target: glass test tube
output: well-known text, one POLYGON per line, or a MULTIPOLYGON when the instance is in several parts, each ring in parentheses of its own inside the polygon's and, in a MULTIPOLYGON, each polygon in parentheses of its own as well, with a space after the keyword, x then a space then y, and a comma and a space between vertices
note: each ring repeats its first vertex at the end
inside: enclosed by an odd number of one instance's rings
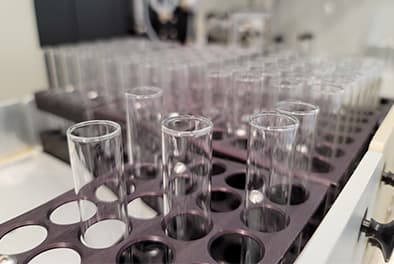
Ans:
POLYGON ((301 83, 293 77, 285 76, 281 76, 278 85, 278 90, 279 88, 278 95, 278 99, 279 101, 290 100, 296 100, 301 97, 303 96, 302 91, 303 87, 301 83))
MULTIPOLYGON (((202 111, 203 107, 204 98, 204 94, 206 91, 207 86, 206 81, 206 69, 207 65, 203 62, 197 61, 197 58, 188 63, 188 87, 190 95, 194 100, 188 103, 193 104, 192 108, 196 108, 198 111, 202 111)), ((184 97, 187 98, 189 97, 184 97)))
POLYGON ((312 99, 312 104, 319 106, 320 110, 319 118, 317 128, 316 140, 317 144, 317 152, 321 155, 330 159, 336 158, 340 153, 338 146, 343 143, 344 143, 345 137, 339 135, 340 125, 345 126, 349 113, 344 112, 343 101, 347 95, 342 87, 330 84, 321 84, 323 85, 312 86, 310 91, 312 99))
POLYGON ((278 101, 278 97, 279 93, 278 89, 279 85, 279 76, 276 72, 270 71, 268 72, 263 72, 262 77, 263 75, 262 86, 263 95, 262 104, 262 109, 272 109, 278 101))
POLYGON ((273 111, 267 111, 253 115, 250 120, 250 124, 248 143, 247 174, 245 191, 246 197, 244 206, 243 221, 250 228, 262 232, 275 232, 283 229, 288 225, 288 220, 287 210, 282 210, 275 208, 267 202, 268 200, 286 207, 290 204, 290 197, 292 185, 293 172, 292 169, 294 149, 297 131, 299 124, 298 120, 292 117, 273 111))
POLYGON ((186 100, 185 90, 187 90, 188 80, 188 76, 187 67, 181 63, 174 62, 170 62, 168 66, 162 68, 162 86, 164 90, 164 103, 166 113, 187 112, 189 104, 186 100), (183 98, 179 98, 181 94, 183 98))
POLYGON ((227 121, 230 117, 228 114, 228 99, 230 92, 231 73, 228 71, 215 70, 207 74, 208 89, 205 94, 205 100, 204 98, 205 108, 204 106, 206 116, 210 117, 214 122, 216 128, 227 129, 227 121))
POLYGON ((59 88, 58 76, 57 72, 57 68, 55 62, 55 49, 53 48, 44 48, 44 56, 47 70, 48 74, 48 82, 50 87, 53 88, 59 88))
POLYGON ((116 58, 106 57, 101 59, 101 65, 100 69, 102 70, 103 77, 102 75, 103 82, 105 101, 111 104, 115 100, 122 98, 124 96, 122 83, 121 68, 120 68, 116 58))
POLYGON ((150 179, 155 178, 160 175, 161 159, 161 143, 160 124, 162 116, 163 100, 163 93, 161 88, 146 86, 141 86, 126 91, 127 120, 128 138, 128 148, 129 162, 132 166, 133 170, 133 174, 136 178, 145 179, 150 179))
POLYGON ((263 75, 249 72, 234 72, 232 78, 232 90, 231 95, 233 98, 232 102, 234 111, 233 115, 232 130, 235 135, 240 136, 246 136, 248 124, 249 119, 251 115, 260 111, 262 107, 262 76, 263 75))
POLYGON ((315 135, 319 110, 319 107, 317 106, 299 101, 281 101, 276 106, 276 110, 281 113, 286 114, 295 118, 299 121, 299 127, 296 139, 294 157, 294 164, 293 166, 296 177, 293 178, 293 183, 290 204, 299 204, 303 202, 308 198, 309 190, 308 182, 312 167, 312 160, 315 147, 315 135))
POLYGON ((198 239, 206 235, 212 229, 212 221, 210 212, 211 188, 211 177, 210 173, 212 165, 212 131, 213 125, 211 121, 203 117, 190 115, 179 115, 162 120, 163 162, 164 216, 163 223, 163 227, 167 235, 175 239, 185 241, 198 239))
POLYGON ((68 72, 66 56, 67 54, 67 48, 63 47, 61 47, 55 49, 54 58, 56 69, 58 84, 61 89, 64 89, 69 83, 69 72, 68 72))
POLYGON ((94 248, 104 248, 109 247, 126 238, 131 230, 131 223, 129 223, 127 211, 127 200, 126 185, 124 173, 122 138, 120 125, 112 121, 98 120, 94 120, 76 124, 67 129, 68 145, 76 195, 77 195, 81 219, 80 225, 82 241, 89 247, 94 248), (96 205, 96 212, 92 218, 92 212, 91 201, 96 205))

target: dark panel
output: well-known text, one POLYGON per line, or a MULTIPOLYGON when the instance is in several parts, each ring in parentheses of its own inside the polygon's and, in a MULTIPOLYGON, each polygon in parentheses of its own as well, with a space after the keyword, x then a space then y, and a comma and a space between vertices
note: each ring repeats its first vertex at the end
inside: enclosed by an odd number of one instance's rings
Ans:
POLYGON ((128 16, 129 8, 127 0, 76 0, 76 5, 78 25, 78 33, 80 40, 87 40, 124 35, 128 33, 128 16))
POLYGON ((38 30, 39 34, 40 42, 41 46, 58 44, 74 42, 78 40, 76 19, 74 1, 72 0, 34 0, 35 6, 38 30))

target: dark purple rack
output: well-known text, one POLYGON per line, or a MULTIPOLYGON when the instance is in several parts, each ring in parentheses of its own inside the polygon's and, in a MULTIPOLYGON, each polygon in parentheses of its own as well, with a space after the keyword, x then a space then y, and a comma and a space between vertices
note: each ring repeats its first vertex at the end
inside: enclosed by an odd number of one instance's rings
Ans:
MULTIPOLYGON (((66 247, 76 250, 80 255, 83 263, 117 263, 123 250, 135 242, 144 240, 161 242, 168 246, 173 252, 173 263, 216 263, 210 254, 210 246, 215 247, 211 250, 217 254, 229 254, 233 242, 231 234, 235 234, 249 237, 258 243, 263 257, 259 263, 272 263, 291 262, 307 239, 312 234, 311 219, 319 222, 322 216, 316 216, 319 207, 324 200, 329 187, 311 182, 309 196, 305 202, 298 205, 290 206, 289 213, 290 220, 288 226, 281 231, 270 233, 264 233, 249 229, 241 220, 244 198, 244 191, 230 186, 226 182, 232 176, 232 185, 240 188, 244 183, 245 165, 221 159, 214 158, 214 163, 212 181, 213 196, 218 195, 219 199, 213 199, 212 206, 216 211, 234 209, 228 212, 212 212, 213 222, 213 227, 209 234, 200 239, 192 241, 178 241, 165 235, 160 216, 147 220, 130 218, 133 228, 129 238, 107 249, 90 249, 80 242, 79 224, 65 225, 58 225, 51 222, 49 218, 50 213, 59 206, 76 199, 74 191, 70 191, 56 198, 51 201, 5 223, 0 226, 0 237, 12 230, 21 226, 34 224, 44 226, 48 231, 48 236, 42 244, 30 251, 16 255, 17 263, 25 263, 40 253, 46 250, 59 247, 66 247), (224 240, 220 242, 221 247, 217 250, 217 243, 211 243, 215 239, 223 234, 224 240), (226 251, 226 243, 229 243, 228 247, 226 251), (223 196, 228 198, 223 200, 223 196)), ((141 179, 135 179, 135 191, 128 197, 129 201, 147 195, 161 195, 160 179, 145 180, 141 179)), ((276 210, 284 210, 282 206, 269 201, 269 205, 276 210)), ((92 184, 98 187, 102 182, 93 182, 92 184)), ((94 200, 95 203, 103 203, 98 200, 94 200)))
POLYGON ((98 97, 90 99, 88 103, 84 101, 81 93, 75 91, 53 90, 46 90, 35 93, 35 101, 38 109, 43 111, 48 112, 63 118, 70 121, 79 122, 87 120, 92 118, 93 113, 94 109, 98 108, 107 104, 103 97, 98 97))

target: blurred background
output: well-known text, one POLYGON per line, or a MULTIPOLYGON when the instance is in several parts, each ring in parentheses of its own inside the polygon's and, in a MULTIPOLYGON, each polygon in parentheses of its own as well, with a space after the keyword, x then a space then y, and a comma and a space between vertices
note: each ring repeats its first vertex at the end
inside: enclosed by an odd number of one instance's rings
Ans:
MULTIPOLYGON (((0 12, 1 30, 0 69, 2 73, 0 77, 0 99, 20 98, 33 92, 48 87, 49 83, 43 51, 45 47, 62 44, 102 39, 130 35, 140 35, 150 38, 173 39, 183 42, 196 42, 202 44, 208 41, 227 43, 226 33, 229 29, 229 17, 234 11, 247 10, 260 11, 269 13, 273 39, 292 47, 302 42, 313 42, 311 50, 316 53, 351 54, 370 54, 391 60, 393 42, 393 19, 389 11, 394 9, 394 2, 389 0, 226 0, 166 0, 154 0, 150 1, 136 0, 60 0, 56 1, 46 0, 15 0, 0 2, 0 12)), ((383 88, 382 94, 388 95, 391 91, 383 88)))
MULTIPOLYGON (((71 80, 71 70, 79 68, 64 64, 67 58, 67 50, 75 49, 108 43, 130 39, 138 39, 155 42, 161 41, 189 47, 201 48, 209 44, 230 48, 230 47, 257 49, 264 54, 269 54, 279 50, 291 50, 307 55, 326 55, 342 57, 351 56, 370 56, 381 59, 385 64, 380 93, 381 97, 393 98, 392 77, 394 45, 391 11, 394 7, 394 2, 389 0, 217 0, 35 0, 14 0, 0 2, 0 69, 2 73, 0 77, 0 125, 4 128, 0 134, 0 141, 3 147, 0 151, 0 159, 30 147, 40 145, 39 132, 50 131, 55 128, 63 131, 70 123, 64 120, 81 121, 72 114, 85 111, 68 106, 62 110, 56 105, 47 105, 54 98, 45 98, 46 94, 41 92, 37 104, 42 111, 38 111, 34 99, 34 93, 47 90, 56 91, 75 89, 75 80, 71 80)), ((107 56, 115 58, 118 51, 110 51, 107 56)), ((61 102, 73 101, 59 95, 61 102)), ((134 51, 129 49, 125 52, 131 56, 134 51)))

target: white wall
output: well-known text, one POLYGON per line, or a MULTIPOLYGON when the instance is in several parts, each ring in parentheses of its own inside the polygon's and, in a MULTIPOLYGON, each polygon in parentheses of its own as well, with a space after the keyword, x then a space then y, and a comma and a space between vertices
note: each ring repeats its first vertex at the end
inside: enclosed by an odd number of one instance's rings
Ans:
POLYGON ((35 17, 34 0, 0 0, 0 100, 5 99, 21 97, 32 93, 37 90, 43 89, 47 87, 47 80, 43 55, 40 47, 35 17))

